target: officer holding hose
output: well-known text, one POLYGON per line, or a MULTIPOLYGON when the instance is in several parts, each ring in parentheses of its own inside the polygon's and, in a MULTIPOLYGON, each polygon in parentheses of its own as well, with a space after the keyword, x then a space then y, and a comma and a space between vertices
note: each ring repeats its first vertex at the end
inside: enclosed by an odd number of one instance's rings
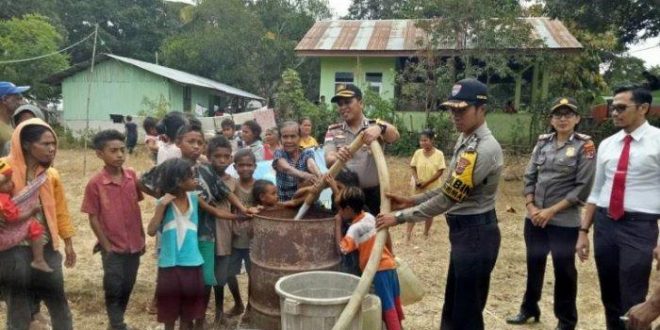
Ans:
POLYGON ((368 145, 372 142, 380 138, 386 143, 392 143, 399 139, 399 133, 396 127, 386 122, 379 120, 374 120, 366 118, 363 112, 364 105, 362 99, 362 91, 354 85, 348 85, 338 89, 335 96, 331 99, 331 103, 336 103, 340 115, 343 121, 329 126, 325 136, 324 147, 325 158, 328 168, 338 159, 346 161, 346 167, 358 175, 361 187, 365 195, 367 206, 372 214, 378 214, 380 210, 380 191, 376 163, 368 145), (364 145, 353 155, 348 151, 348 147, 362 129, 364 132, 364 145))
POLYGON ((450 166, 450 176, 439 189, 410 197, 388 194, 392 202, 392 208, 400 210, 389 214, 379 214, 377 224, 379 229, 414 221, 424 221, 446 212, 451 245, 450 260, 446 283, 445 296, 440 329, 446 330, 459 329, 463 330, 484 329, 484 325, 482 313, 487 299, 491 272, 496 262, 500 244, 500 236, 495 209, 495 197, 503 163, 503 155, 500 145, 489 130, 485 121, 487 97, 487 86, 475 79, 464 79, 454 85, 448 101, 442 105, 450 111, 456 128, 461 134, 455 146, 450 166))

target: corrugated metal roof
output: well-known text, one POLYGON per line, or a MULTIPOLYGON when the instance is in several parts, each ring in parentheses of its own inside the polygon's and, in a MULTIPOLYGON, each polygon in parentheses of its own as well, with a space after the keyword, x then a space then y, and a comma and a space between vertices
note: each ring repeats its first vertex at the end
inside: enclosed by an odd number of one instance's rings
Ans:
MULTIPOLYGON (((316 22, 298 44, 295 50, 299 56, 307 56, 413 56, 419 51, 424 49, 424 43, 427 39, 427 33, 416 24, 417 20, 334 20, 316 22)), ((542 46, 502 50, 515 51, 546 50, 567 52, 580 50, 582 46, 568 30, 561 21, 543 17, 535 17, 531 18, 523 18, 532 28, 532 37, 536 40, 540 40, 542 46)), ((456 53, 457 47, 444 45, 436 48, 437 52, 456 53)))
MULTIPOLYGON (((151 63, 111 54, 102 54, 97 57, 97 62, 109 59, 110 58, 134 66, 185 85, 191 85, 210 89, 227 94, 233 95, 249 99, 264 100, 264 98, 225 84, 206 78, 182 71, 151 63)), ((43 81, 53 84, 59 84, 65 78, 83 70, 90 66, 89 60, 88 62, 77 64, 66 70, 55 74, 43 81)))

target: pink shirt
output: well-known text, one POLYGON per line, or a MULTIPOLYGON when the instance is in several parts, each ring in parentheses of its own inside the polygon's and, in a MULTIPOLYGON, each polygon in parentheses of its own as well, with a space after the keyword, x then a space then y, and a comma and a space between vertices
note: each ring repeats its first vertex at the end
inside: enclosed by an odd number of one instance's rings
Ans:
POLYGON ((97 216, 103 232, 112 245, 112 252, 121 253, 134 253, 141 252, 145 246, 145 236, 141 218, 141 212, 138 202, 144 199, 137 186, 137 178, 135 172, 129 168, 124 168, 121 183, 114 183, 105 168, 90 179, 86 187, 81 210, 84 213, 97 216))

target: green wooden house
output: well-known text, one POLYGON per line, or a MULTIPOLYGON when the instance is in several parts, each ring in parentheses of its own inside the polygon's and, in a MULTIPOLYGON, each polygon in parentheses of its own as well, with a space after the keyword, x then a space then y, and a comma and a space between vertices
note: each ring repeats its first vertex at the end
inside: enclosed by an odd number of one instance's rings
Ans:
POLYGON ((102 54, 96 58, 93 74, 89 68, 91 62, 81 63, 48 78, 46 82, 53 84, 61 84, 63 100, 63 122, 74 131, 84 129, 89 121, 89 129, 112 128, 111 114, 138 116, 148 110, 148 103, 157 103, 165 101, 171 111, 193 112, 205 116, 212 116, 215 110, 224 108, 229 104, 234 109, 248 110, 248 103, 253 107, 260 107, 264 99, 256 95, 213 80, 156 64, 110 54, 102 54), (86 110, 89 96, 89 114, 86 110))
MULTIPOLYGON (((405 67, 407 61, 416 57, 420 52, 427 51, 424 41, 428 39, 427 32, 417 25, 417 20, 402 19, 398 20, 336 20, 316 22, 298 44, 295 50, 298 56, 307 57, 319 57, 321 63, 320 98, 328 103, 339 85, 354 84, 364 89, 368 88, 378 93, 385 99, 391 99, 397 97, 396 74, 405 67)), ((522 52, 529 54, 544 52, 560 52, 567 53, 580 51, 582 46, 560 21, 543 17, 521 18, 531 26, 532 39, 542 41, 536 46, 519 49, 500 49, 492 51, 513 52, 522 52)), ((527 75, 534 81, 532 95, 545 99, 548 93, 549 70, 541 61, 526 70, 527 75)), ((469 45, 463 50, 451 45, 445 45, 434 48, 434 52, 440 56, 452 56, 458 53, 471 51, 469 45)), ((513 98, 517 107, 520 103, 523 75, 524 71, 514 77, 516 94, 513 98)))

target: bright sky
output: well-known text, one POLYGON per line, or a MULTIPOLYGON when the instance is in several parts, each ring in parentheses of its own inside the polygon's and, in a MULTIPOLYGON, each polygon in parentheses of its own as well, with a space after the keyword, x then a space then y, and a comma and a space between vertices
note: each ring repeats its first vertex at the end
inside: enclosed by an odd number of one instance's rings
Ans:
MULTIPOLYGON (((645 40, 636 45, 632 45, 629 54, 636 57, 640 58, 646 62, 646 66, 649 67, 655 65, 660 65, 660 36, 658 37, 645 40)), ((335 18, 343 17, 348 13, 348 9, 352 1, 350 0, 328 0, 329 6, 335 18)))

